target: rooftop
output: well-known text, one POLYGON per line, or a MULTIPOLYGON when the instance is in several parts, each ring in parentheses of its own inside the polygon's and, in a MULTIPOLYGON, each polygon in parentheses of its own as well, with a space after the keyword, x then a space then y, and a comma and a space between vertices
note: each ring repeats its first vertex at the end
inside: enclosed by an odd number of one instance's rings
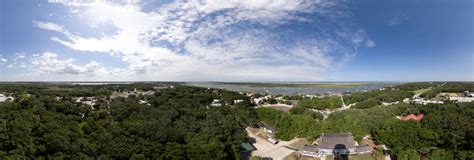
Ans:
POLYGON ((318 148, 323 149, 336 149, 355 148, 356 143, 353 138, 352 134, 348 133, 338 133, 336 134, 322 134, 320 138, 319 139, 319 144, 318 148))
POLYGON ((311 152, 318 152, 318 150, 319 150, 317 146, 311 145, 306 145, 302 148, 301 149, 302 151, 311 152))
POLYGON ((355 152, 367 152, 372 151, 372 147, 368 146, 370 145, 364 144, 366 145, 361 145, 356 147, 355 150, 355 152))

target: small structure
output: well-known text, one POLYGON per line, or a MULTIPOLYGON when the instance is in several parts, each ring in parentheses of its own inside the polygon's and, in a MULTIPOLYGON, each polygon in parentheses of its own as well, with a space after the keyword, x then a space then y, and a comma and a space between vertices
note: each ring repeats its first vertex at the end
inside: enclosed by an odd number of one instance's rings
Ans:
POLYGON ((139 100, 139 104, 144 104, 150 106, 152 104, 148 103, 148 101, 144 100, 143 100, 139 100))
POLYGON ((245 142, 240 144, 241 152, 244 153, 252 152, 252 151, 256 149, 248 142, 245 142))
POLYGON ((220 107, 222 105, 218 99, 214 99, 212 103, 211 104, 212 107, 220 107))
POLYGON ((411 114, 407 115, 400 118, 401 121, 407 121, 412 120, 421 121, 423 119, 424 115, 425 114, 421 113, 417 115, 411 114))
POLYGON ((257 105, 259 105, 259 104, 263 103, 264 99, 261 97, 259 98, 252 98, 252 102, 257 105))
POLYGON ((95 105, 97 100, 96 101, 95 97, 76 97, 75 100, 76 103, 81 103, 86 105, 92 107, 95 105))
POLYGON ((243 102, 243 100, 241 99, 236 99, 238 100, 234 100, 234 104, 238 104, 243 102))
POLYGON ((151 96, 155 94, 155 91, 143 91, 145 92, 140 92, 142 95, 147 96, 151 96))
POLYGON ((276 132, 276 128, 273 127, 273 126, 265 124, 266 125, 263 125, 262 129, 263 127, 264 131, 272 134, 276 132))
POLYGON ((373 148, 368 145, 358 145, 354 139, 351 133, 340 133, 336 134, 323 134, 315 141, 320 145, 307 145, 298 151, 304 156, 313 157, 323 157, 331 155, 337 157, 346 156, 352 154, 358 154, 373 153, 373 148))

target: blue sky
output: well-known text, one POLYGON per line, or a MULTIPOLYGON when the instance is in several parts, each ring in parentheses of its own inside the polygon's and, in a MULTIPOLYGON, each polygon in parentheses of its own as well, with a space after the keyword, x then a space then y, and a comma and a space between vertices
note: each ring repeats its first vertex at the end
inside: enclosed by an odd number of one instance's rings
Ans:
POLYGON ((254 0, 218 1, 214 0, 192 1, 162 1, 158 2, 133 0, 104 2, 86 1, 76 1, 2 0, 0 4, 0 81, 166 81, 170 80, 187 81, 442 81, 446 80, 470 81, 474 79, 473 54, 474 50, 473 1, 467 0, 389 0, 338 1, 334 0, 254 0))

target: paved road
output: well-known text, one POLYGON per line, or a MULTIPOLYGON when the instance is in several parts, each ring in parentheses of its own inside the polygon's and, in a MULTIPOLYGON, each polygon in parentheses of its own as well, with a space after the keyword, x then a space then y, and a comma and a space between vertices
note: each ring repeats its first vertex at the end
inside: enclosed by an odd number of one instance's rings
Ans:
POLYGON ((277 156, 276 158, 281 157, 282 155, 274 153, 273 152, 280 150, 286 156, 290 154, 293 152, 289 152, 289 154, 285 149, 287 149, 285 146, 286 146, 299 140, 300 139, 294 139, 290 141, 281 141, 277 144, 272 144, 265 139, 259 136, 258 136, 252 132, 251 132, 249 127, 246 128, 246 129, 248 136, 254 138, 256 141, 257 142, 252 145, 257 149, 251 153, 253 155, 262 157, 277 156), (284 149, 280 149, 281 148, 286 148, 284 149))

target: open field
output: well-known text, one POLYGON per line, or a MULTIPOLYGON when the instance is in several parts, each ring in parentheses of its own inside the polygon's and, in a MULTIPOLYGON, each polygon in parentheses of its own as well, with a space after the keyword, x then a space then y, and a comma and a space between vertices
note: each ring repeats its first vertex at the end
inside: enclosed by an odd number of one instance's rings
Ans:
POLYGON ((413 91, 416 93, 414 94, 421 94, 427 91, 432 90, 430 89, 421 89, 413 91))
POLYGON ((349 156, 349 160, 372 160, 374 159, 371 154, 362 154, 360 155, 351 155, 349 156))

